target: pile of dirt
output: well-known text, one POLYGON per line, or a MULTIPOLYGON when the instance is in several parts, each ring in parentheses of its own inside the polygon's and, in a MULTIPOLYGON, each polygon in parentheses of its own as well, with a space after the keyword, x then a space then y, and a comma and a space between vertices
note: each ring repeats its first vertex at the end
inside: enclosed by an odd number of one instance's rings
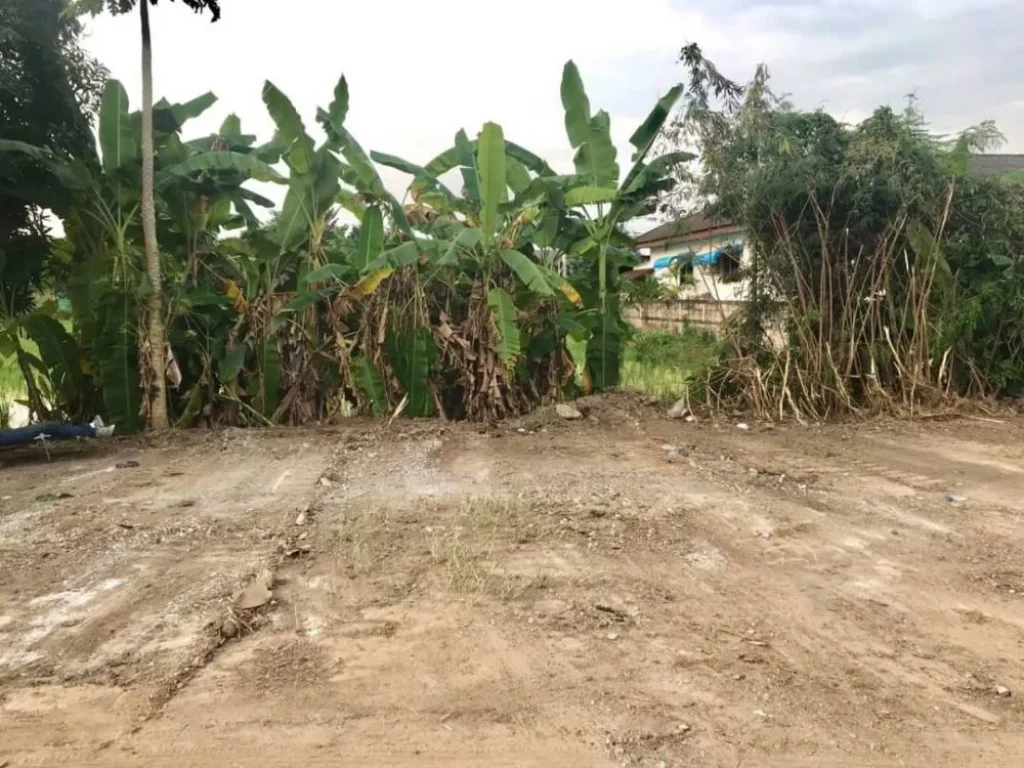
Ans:
POLYGON ((515 431, 523 430, 527 432, 552 431, 565 432, 579 429, 577 422, 594 427, 637 427, 643 422, 658 416, 660 405, 656 399, 631 390, 614 390, 607 392, 585 396, 565 403, 544 406, 525 416, 505 423, 506 430, 515 431))

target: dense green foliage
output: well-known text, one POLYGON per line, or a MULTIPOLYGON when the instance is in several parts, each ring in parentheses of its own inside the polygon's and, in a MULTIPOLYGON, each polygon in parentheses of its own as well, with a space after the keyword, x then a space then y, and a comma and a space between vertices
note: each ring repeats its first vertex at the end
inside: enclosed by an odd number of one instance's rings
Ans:
MULTIPOLYGON (((621 174, 606 112, 592 113, 579 73, 571 62, 566 65, 561 91, 576 173, 559 176, 538 156, 507 139, 500 125, 487 123, 474 139, 460 130, 451 147, 422 165, 386 153, 366 151, 346 128, 350 90, 342 77, 328 106, 315 115, 327 139, 318 145, 288 97, 268 81, 262 99, 277 128, 271 141, 260 144, 230 115, 215 135, 187 140, 182 127, 216 102, 210 93, 183 104, 156 103, 154 110, 155 190, 169 345, 172 420, 183 427, 198 422, 244 424, 307 423, 357 411, 486 420, 513 415, 575 391, 619 383, 621 332, 616 275, 631 251, 622 224, 652 211, 673 167, 691 157, 682 153, 648 162, 650 148, 681 91, 670 91, 630 139, 636 150, 632 164, 621 174), (253 211, 273 204, 244 185, 252 179, 281 184, 286 190, 283 206, 265 223, 253 211), (377 166, 390 166, 412 177, 404 204, 384 187, 377 166), (574 269, 567 278, 552 267, 568 261, 574 269)), ((140 221, 140 113, 131 111, 123 86, 110 80, 103 94, 98 126, 99 162, 68 162, 59 169, 75 182, 65 220, 67 236, 51 257, 67 266, 58 291, 71 299, 71 332, 42 312, 29 323, 39 346, 51 399, 68 416, 101 412, 125 431, 139 426, 139 410, 149 386, 141 346, 140 311, 147 290, 140 221)), ((47 149, 11 146, 6 151, 26 155, 47 149)))
POLYGON ((42 208, 67 211, 77 181, 61 164, 72 157, 86 164, 94 162, 89 116, 97 103, 105 74, 101 67, 83 52, 78 41, 82 29, 76 20, 63 17, 64 0, 0 0, 0 147, 21 148, 18 152, 0 151, 0 368, 6 380, 15 369, 29 383, 27 394, 36 412, 46 414, 44 393, 36 386, 34 372, 44 367, 25 338, 27 318, 64 266, 60 259, 50 259, 49 227, 42 208), (47 149, 31 150, 36 143, 44 143, 47 149))
POLYGON ((740 222, 755 259, 746 269, 751 301, 732 332, 733 353, 721 373, 720 382, 760 412, 821 416, 849 410, 918 406, 931 399, 974 393, 1018 395, 1024 386, 1024 328, 1020 319, 1024 284, 1024 189, 1003 180, 974 178, 967 174, 969 154, 996 146, 1002 138, 991 124, 982 124, 951 139, 931 135, 913 104, 901 113, 882 107, 860 125, 847 127, 822 111, 800 112, 772 94, 766 69, 760 68, 752 82, 740 90, 725 88, 721 108, 710 109, 715 93, 691 100, 674 122, 670 138, 700 146, 703 172, 691 180, 690 194, 722 219, 740 222))
POLYGON ((623 281, 621 289, 621 298, 623 306, 640 306, 662 302, 674 301, 678 296, 678 289, 670 286, 651 275, 646 275, 639 279, 623 281))
MULTIPOLYGON (((80 52, 74 12, 136 9, 136 0, 79 0, 68 13, 59 0, 0 0, 0 287, 0 357, 14 359, 35 415, 86 419, 98 412, 127 432, 142 426, 166 373, 172 424, 300 424, 357 412, 493 420, 580 392, 630 383, 669 397, 700 380, 714 396, 731 395, 763 414, 825 417, 839 412, 906 406, 963 394, 1019 395, 1024 387, 1024 183, 968 176, 969 153, 993 147, 1000 135, 987 123, 949 139, 930 135, 916 110, 880 109, 858 126, 843 125, 821 111, 801 112, 772 94, 764 67, 743 89, 728 80, 692 46, 683 50, 689 88, 675 87, 659 101, 631 137, 632 164, 620 163, 606 111, 593 112, 578 69, 567 62, 559 89, 574 172, 561 175, 490 122, 474 135, 459 130, 449 148, 422 164, 363 147, 348 130, 349 87, 341 77, 327 106, 307 117, 269 80, 261 93, 276 133, 262 144, 231 114, 213 136, 185 137, 185 126, 217 102, 209 92, 181 105, 158 101, 152 111, 154 217, 146 212, 143 113, 131 110, 125 90, 80 52), (618 307, 664 297, 656 280, 620 286, 618 274, 635 259, 627 222, 667 209, 678 213, 681 200, 741 224, 755 259, 741 270, 751 301, 730 327, 724 348, 699 335, 628 334, 618 307), (381 165, 411 177, 403 200, 384 187, 381 165), (247 185, 253 180, 277 184, 285 191, 281 209, 247 185), (53 243, 46 228, 46 208, 61 216, 67 236, 53 243), (313 116, 325 138, 317 143, 306 126, 313 116), (703 163, 692 169, 686 147, 699 149, 703 163), (86 116, 98 108, 95 142, 86 116), (158 323, 151 308, 160 282, 158 323), (165 371, 153 368, 169 349, 165 371)), ((186 0, 186 6, 220 15, 217 2, 186 0)))

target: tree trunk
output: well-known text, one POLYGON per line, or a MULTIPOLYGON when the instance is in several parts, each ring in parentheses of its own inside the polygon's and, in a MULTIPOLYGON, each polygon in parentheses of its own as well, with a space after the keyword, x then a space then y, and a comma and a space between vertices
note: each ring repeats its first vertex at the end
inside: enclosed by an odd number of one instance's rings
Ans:
POLYGON ((143 393, 147 398, 147 429, 161 430, 169 427, 165 379, 165 332, 162 309, 161 271, 157 235, 154 194, 153 98, 151 34, 149 20, 149 0, 139 0, 142 32, 142 70, 143 92, 141 152, 142 158, 141 201, 140 211, 143 233, 146 272, 148 279, 146 348, 144 364, 149 367, 149 376, 143 378, 149 382, 148 392, 143 393))

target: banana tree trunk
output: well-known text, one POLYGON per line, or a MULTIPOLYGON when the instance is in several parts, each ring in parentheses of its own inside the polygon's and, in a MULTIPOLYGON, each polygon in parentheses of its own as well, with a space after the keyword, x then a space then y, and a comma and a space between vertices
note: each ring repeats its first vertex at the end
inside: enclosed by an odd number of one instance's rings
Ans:
POLYGON ((165 331, 162 312, 161 276, 154 196, 153 100, 151 33, 149 19, 149 0, 139 0, 142 32, 142 70, 143 92, 141 151, 142 161, 141 199, 140 211, 143 233, 145 264, 149 285, 146 334, 148 342, 143 363, 149 368, 149 376, 143 378, 149 382, 149 391, 144 393, 147 399, 147 429, 162 430, 169 427, 165 380, 165 331))

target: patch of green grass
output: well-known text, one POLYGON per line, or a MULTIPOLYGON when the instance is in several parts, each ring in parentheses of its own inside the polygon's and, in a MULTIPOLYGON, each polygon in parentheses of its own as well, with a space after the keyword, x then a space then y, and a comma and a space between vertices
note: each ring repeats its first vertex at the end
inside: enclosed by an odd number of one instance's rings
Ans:
MULTIPOLYGON (((21 371, 18 366, 15 357, 0 357, 0 401, 12 402, 18 399, 23 399, 26 393, 25 384, 21 371)), ((37 354, 37 351, 32 344, 31 354, 37 354)), ((24 344, 25 348, 29 348, 29 344, 24 344)))
POLYGON ((680 333, 661 331, 641 331, 634 334, 626 343, 622 367, 622 385, 627 388, 636 389, 663 400, 679 399, 689 386, 699 382, 720 355, 720 342, 708 332, 687 328, 680 333))

